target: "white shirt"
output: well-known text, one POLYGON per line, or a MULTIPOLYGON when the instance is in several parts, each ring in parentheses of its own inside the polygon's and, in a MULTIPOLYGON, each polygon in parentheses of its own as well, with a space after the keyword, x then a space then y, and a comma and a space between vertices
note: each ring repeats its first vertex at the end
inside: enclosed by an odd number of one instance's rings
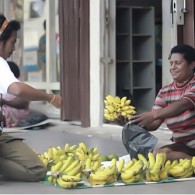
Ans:
POLYGON ((14 75, 10 69, 9 65, 7 64, 6 60, 4 60, 1 56, 0 59, 0 93, 2 94, 6 94, 9 86, 13 83, 16 82, 20 82, 14 75))

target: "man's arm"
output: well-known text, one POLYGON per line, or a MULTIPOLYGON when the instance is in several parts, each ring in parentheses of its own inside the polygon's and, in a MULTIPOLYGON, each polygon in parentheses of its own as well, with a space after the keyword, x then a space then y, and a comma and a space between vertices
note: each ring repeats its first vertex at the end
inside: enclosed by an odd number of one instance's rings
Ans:
POLYGON ((186 98, 182 98, 184 99, 177 101, 173 103, 168 106, 161 109, 158 109, 153 111, 154 113, 154 120, 159 119, 163 120, 167 118, 174 117, 175 117, 181 114, 187 110, 190 110, 195 108, 192 102, 186 98))
POLYGON ((181 114, 187 110, 195 109, 194 108, 194 106, 192 102, 186 98, 183 98, 183 99, 173 103, 163 108, 158 109, 148 112, 143 113, 132 117, 129 122, 131 124, 137 124, 145 128, 149 131, 153 131, 157 129, 162 123, 165 119, 172 117, 175 117, 181 114))

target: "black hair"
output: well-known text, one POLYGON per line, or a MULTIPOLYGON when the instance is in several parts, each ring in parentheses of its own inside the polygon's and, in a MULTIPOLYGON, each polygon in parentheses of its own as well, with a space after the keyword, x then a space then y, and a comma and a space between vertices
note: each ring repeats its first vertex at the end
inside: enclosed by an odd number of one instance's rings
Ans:
MULTIPOLYGON (((15 20, 11 20, 0 36, 0 40, 3 41, 7 41, 10 37, 13 31, 17 31, 20 30, 20 24, 19 22, 15 20)), ((6 17, 4 15, 0 14, 0 29, 6 19, 6 17)))
POLYGON ((12 61, 7 61, 8 64, 15 77, 18 78, 20 77, 20 70, 16 63, 12 61))
POLYGON ((192 46, 185 44, 181 44, 179 45, 178 45, 172 48, 170 53, 169 58, 170 60, 171 55, 174 53, 178 53, 183 54, 183 58, 190 64, 194 61, 195 61, 195 50, 192 46))

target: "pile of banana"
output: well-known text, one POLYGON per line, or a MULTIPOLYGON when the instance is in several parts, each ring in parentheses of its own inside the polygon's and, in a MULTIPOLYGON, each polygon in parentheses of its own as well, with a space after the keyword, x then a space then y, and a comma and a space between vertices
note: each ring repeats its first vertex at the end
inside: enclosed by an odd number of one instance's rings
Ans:
POLYGON ((192 160, 190 159, 180 159, 176 165, 172 167, 169 168, 169 171, 168 171, 171 176, 175 178, 184 178, 191 177, 193 175, 194 171, 194 167, 192 165, 192 160))
POLYGON ((102 162, 100 157, 99 150, 97 147, 93 148, 88 148, 85 143, 81 142, 77 145, 74 145, 70 146, 70 144, 66 143, 63 150, 60 146, 54 147, 49 147, 47 152, 45 152, 42 154, 38 154, 39 157, 42 161, 47 167, 51 174, 48 178, 48 181, 56 185, 58 184, 60 186, 64 188, 72 188, 76 186, 81 180, 83 175, 85 174, 85 170, 90 171, 94 171, 100 167, 102 162))
POLYGON ((122 126, 127 122, 129 118, 135 114, 136 114, 135 107, 131 106, 131 100, 127 100, 127 97, 122 97, 124 98, 117 97, 119 96, 114 97, 110 95, 107 95, 104 101, 105 106, 104 111, 104 118, 108 121, 113 122, 119 125, 123 125, 122 126))
POLYGON ((120 176, 119 178, 125 183, 134 183, 139 182, 143 180, 143 172, 144 172, 146 167, 145 166, 142 160, 136 159, 135 158, 133 159, 126 165, 122 168, 120 172, 120 176))
POLYGON ((89 177, 89 181, 93 187, 93 185, 98 185, 109 184, 113 183, 117 180, 118 176, 118 171, 116 161, 116 159, 112 159, 114 160, 111 160, 111 164, 110 165, 106 167, 102 167, 91 173, 89 177))
POLYGON ((168 179, 169 177, 178 178, 186 178, 191 177, 194 173, 195 175, 195 156, 191 159, 183 159, 175 160, 171 162, 170 160, 166 160, 166 154, 164 153, 157 153, 155 157, 154 154, 150 152, 148 154, 148 161, 143 155, 139 154, 138 157, 138 159, 142 160, 146 167, 144 174, 145 174, 144 177, 146 181, 153 182, 157 182, 159 181, 168 179))
POLYGON ((50 173, 48 177, 48 181, 63 188, 73 188, 80 184, 83 185, 83 179, 89 181, 91 185, 99 185, 110 184, 120 180, 126 184, 146 181, 151 182, 156 182, 170 178, 168 177, 179 178, 186 178, 195 175, 195 156, 191 159, 182 159, 171 161, 166 159, 165 153, 157 153, 156 156, 153 153, 149 152, 147 158, 142 155, 143 154, 138 154, 137 158, 134 158, 126 165, 124 159, 119 159, 113 158, 108 166, 104 166, 102 163, 101 156, 97 147, 92 148, 88 148, 85 143, 81 142, 76 145, 65 144, 64 149, 59 146, 55 147, 49 147, 47 152, 38 155, 41 160, 47 167, 50 173))

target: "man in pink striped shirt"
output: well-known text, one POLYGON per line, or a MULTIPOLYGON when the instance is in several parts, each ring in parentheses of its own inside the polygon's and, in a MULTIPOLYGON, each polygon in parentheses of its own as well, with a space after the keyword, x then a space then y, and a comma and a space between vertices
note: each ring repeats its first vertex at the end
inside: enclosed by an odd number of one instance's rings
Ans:
POLYGON ((192 156, 195 156, 195 78, 194 74, 195 64, 195 49, 188 45, 183 44, 172 47, 169 58, 170 62, 170 73, 174 82, 164 87, 159 91, 154 103, 154 105, 151 111, 136 115, 131 118, 129 122, 131 124, 136 124, 144 128, 148 131, 154 131, 158 129, 163 122, 166 123, 167 127, 172 131, 173 135, 173 143, 162 147, 157 149, 155 152, 165 152, 167 156, 167 159, 172 160, 184 158, 192 158, 192 156))

